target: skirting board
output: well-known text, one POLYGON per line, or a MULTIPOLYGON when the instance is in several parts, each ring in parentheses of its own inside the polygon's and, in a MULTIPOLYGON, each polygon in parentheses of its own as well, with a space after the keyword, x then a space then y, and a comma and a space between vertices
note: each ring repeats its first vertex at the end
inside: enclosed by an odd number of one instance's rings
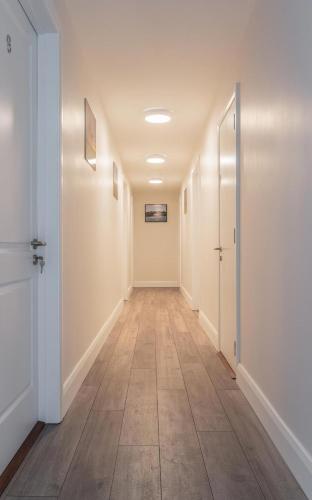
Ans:
POLYGON ((312 456, 294 434, 272 405, 255 381, 241 363, 237 368, 237 381, 240 388, 249 402, 288 466, 309 499, 312 499, 312 456))
POLYGON ((127 295, 127 299, 128 301, 131 295, 133 290, 133 286, 132 285, 128 287, 127 295))
POLYGON ((206 333, 209 339, 217 350, 219 351, 219 336, 218 332, 214 326, 209 320, 205 314, 200 310, 199 313, 199 322, 202 327, 206 333))
POLYGON ((134 283, 134 287, 179 287, 179 283, 176 281, 135 281, 134 283))
POLYGON ((182 294, 188 303, 191 308, 192 308, 192 298, 191 296, 183 285, 180 285, 180 290, 182 294))
POLYGON ((63 386, 62 411, 62 416, 64 417, 78 391, 95 360, 106 339, 116 322, 123 308, 124 301, 120 300, 105 323, 104 324, 88 348, 75 366, 71 373, 64 383, 63 386))

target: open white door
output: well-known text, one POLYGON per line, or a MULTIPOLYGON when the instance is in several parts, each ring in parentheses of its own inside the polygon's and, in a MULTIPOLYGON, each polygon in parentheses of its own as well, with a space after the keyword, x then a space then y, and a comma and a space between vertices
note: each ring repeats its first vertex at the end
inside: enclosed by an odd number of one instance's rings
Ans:
POLYGON ((37 341, 37 282, 41 267, 33 265, 33 255, 42 253, 39 248, 33 251, 30 242, 37 236, 36 213, 36 126, 37 92, 36 84, 37 72, 37 36, 17 0, 2 0, 0 4, 0 65, 1 69, 0 90, 0 147, 1 155, 0 178, 0 473, 2 472, 38 419, 37 341))
POLYGON ((192 260, 192 310, 199 310, 200 294, 200 165, 199 160, 192 173, 192 196, 191 201, 192 223, 192 260))
POLYGON ((238 235, 237 226, 237 147, 236 124, 236 96, 234 95, 219 126, 219 157, 220 179, 219 187, 220 191, 220 244, 218 249, 220 253, 220 319, 219 323, 220 335, 220 349, 234 371, 236 370, 237 359, 236 355, 237 347, 237 302, 238 298, 237 293, 237 239, 238 235))

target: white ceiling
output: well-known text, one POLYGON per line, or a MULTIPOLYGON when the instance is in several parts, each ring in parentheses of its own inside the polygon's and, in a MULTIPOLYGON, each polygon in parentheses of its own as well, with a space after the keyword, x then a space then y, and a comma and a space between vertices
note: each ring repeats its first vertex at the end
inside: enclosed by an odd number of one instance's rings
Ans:
POLYGON ((149 178, 157 176, 163 178, 165 187, 178 187, 185 175, 204 127, 214 95, 214 89, 235 57, 255 0, 65 0, 73 25, 76 30, 90 65, 91 76, 98 79, 97 83, 111 130, 127 176, 134 188, 146 186, 149 178), (144 108, 159 107, 171 109, 173 116, 172 122, 164 125, 151 125, 144 122, 144 108), (168 160, 164 166, 150 166, 145 163, 145 156, 155 153, 167 154, 168 160))

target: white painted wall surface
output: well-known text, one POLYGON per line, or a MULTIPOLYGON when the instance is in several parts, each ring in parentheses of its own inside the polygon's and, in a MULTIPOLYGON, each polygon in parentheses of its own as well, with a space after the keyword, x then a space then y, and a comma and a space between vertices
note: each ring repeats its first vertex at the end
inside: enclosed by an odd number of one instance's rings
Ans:
POLYGON ((312 499, 312 386, 311 379, 312 327, 311 313, 312 279, 311 261, 312 249, 311 225, 312 199, 311 193, 312 179, 311 103, 312 75, 311 49, 312 43, 312 4, 307 0, 274 0, 270 2, 257 1, 238 59, 239 63, 228 74, 215 97, 215 105, 211 111, 201 150, 202 215, 201 234, 201 290, 200 307, 213 326, 218 327, 218 253, 211 250, 218 243, 218 213, 217 124, 233 91, 235 80, 241 81, 241 194, 241 213, 241 364, 239 372, 239 381, 280 450, 308 495, 312 499))
POLYGON ((62 91, 62 244, 63 296, 62 300, 63 322, 62 356, 63 386, 63 412, 66 410, 96 352, 121 307, 122 291, 122 257, 123 177, 120 163, 111 141, 102 106, 96 90, 96 71, 93 75, 85 63, 84 55, 80 48, 81 40, 75 38, 63 3, 59 0, 55 2, 61 29, 62 91), (97 120, 97 166, 96 173, 84 160, 84 98, 86 96, 97 120), (118 202, 112 195, 112 164, 113 158, 119 167, 119 197, 118 202))
POLYGON ((164 190, 155 185, 155 188, 134 192, 134 283, 137 287, 141 285, 152 286, 157 284, 160 286, 178 286, 179 279, 179 191, 164 190), (168 207, 168 223, 145 223, 144 203, 167 203, 168 207))

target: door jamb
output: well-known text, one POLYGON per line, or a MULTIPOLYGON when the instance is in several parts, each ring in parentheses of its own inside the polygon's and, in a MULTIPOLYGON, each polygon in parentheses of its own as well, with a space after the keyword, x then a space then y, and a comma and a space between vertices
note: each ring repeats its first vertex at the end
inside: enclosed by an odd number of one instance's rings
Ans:
MULTIPOLYGON (((236 224, 235 241, 236 245, 235 250, 235 259, 236 263, 235 270, 235 285, 236 333, 236 364, 240 363, 241 341, 241 328, 240 275, 240 252, 241 230, 240 204, 241 196, 241 166, 240 143, 241 132, 240 127, 241 122, 240 117, 240 84, 238 81, 235 85, 234 91, 226 107, 218 124, 218 198, 219 220, 219 247, 220 245, 220 128, 230 107, 235 99, 235 117, 236 149, 236 216, 235 214, 236 224)), ((221 319, 220 300, 221 296, 220 277, 220 262, 219 264, 219 323, 218 327, 219 333, 218 344, 219 352, 221 349, 221 327, 220 329, 221 319)))
POLYGON ((199 237, 200 231, 200 164, 200 156, 199 156, 191 173, 191 183, 192 187, 191 194, 191 208, 192 220, 191 224, 192 230, 192 310, 199 310, 200 302, 200 273, 199 264, 200 260, 199 257, 200 241, 199 237))
POLYGON ((61 252, 61 87, 60 40, 60 26, 55 13, 44 1, 40 2, 33 0, 18 0, 38 36, 38 124, 37 147, 37 184, 38 238, 47 241, 47 246, 44 251, 46 262, 44 273, 38 280, 38 403, 38 419, 50 423, 59 423, 62 418, 62 353, 61 349, 62 335, 61 293, 62 287, 61 252))

